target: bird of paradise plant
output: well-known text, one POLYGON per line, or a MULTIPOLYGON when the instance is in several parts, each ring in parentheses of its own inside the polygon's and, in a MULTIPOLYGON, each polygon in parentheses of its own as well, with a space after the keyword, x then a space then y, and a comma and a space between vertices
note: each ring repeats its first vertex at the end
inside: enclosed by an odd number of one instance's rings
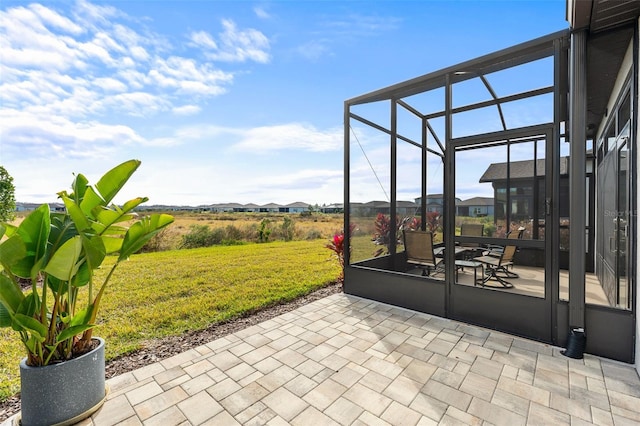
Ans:
POLYGON ((27 366, 42 366, 65 361, 93 349, 92 335, 100 305, 110 279, 119 264, 141 249, 150 239, 173 221, 173 217, 166 214, 156 214, 140 217, 134 212, 135 208, 149 199, 145 197, 134 198, 117 207, 112 201, 140 165, 139 160, 130 160, 119 165, 107 172, 93 187, 81 173, 76 176, 72 185, 72 192, 63 191, 57 194, 65 206, 65 212, 51 212, 49 206, 44 204, 32 212, 17 226, 6 223, 0 224, 0 266, 0 327, 10 327, 18 333, 27 353, 27 366), (118 255, 103 281, 97 282, 94 272, 101 266, 107 255, 118 255), (30 291, 23 293, 19 281, 25 279, 30 282, 30 291))

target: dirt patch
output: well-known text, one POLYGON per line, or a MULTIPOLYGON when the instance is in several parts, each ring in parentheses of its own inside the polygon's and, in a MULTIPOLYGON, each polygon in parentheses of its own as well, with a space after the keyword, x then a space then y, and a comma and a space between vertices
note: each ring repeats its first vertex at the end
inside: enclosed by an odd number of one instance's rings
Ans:
MULTIPOLYGON (((342 291, 342 283, 333 283, 306 295, 294 300, 269 307, 226 322, 213 325, 203 330, 186 333, 182 335, 151 341, 145 347, 131 353, 106 361, 106 378, 108 379, 170 357, 259 323, 296 309, 304 305, 342 291)), ((20 410, 20 396, 14 396, 0 403, 0 423, 20 410)))

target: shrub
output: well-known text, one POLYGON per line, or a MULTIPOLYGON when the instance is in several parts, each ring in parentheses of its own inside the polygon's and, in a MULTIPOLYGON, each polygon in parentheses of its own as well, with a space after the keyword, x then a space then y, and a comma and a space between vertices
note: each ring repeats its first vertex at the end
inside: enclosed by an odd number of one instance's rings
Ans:
POLYGON ((496 230, 496 228, 495 224, 491 223, 489 224, 485 224, 484 228, 484 232, 485 236, 490 237, 491 237, 495 234, 496 230))
POLYGON ((292 241, 294 237, 295 233, 295 224, 293 220, 289 217, 285 216, 283 220, 283 224, 281 226, 282 238, 286 241, 292 241))
POLYGON ((262 243, 267 242, 268 242, 272 231, 270 227, 271 222, 269 219, 265 218, 260 223, 260 225, 258 229, 258 242, 262 243))
POLYGON ((208 225, 199 225, 195 224, 190 226, 190 231, 182 237, 182 248, 189 248, 208 247, 213 245, 221 242, 224 236, 219 234, 217 235, 210 229, 208 225))
POLYGON ((225 229, 225 238, 226 240, 235 241, 241 241, 245 239, 245 235, 241 229, 234 225, 227 225, 225 229))
POLYGON ((305 237, 306 240, 310 240, 319 239, 323 237, 322 232, 316 229, 310 229, 307 233, 305 237))
POLYGON ((178 247, 179 243, 179 237, 175 230, 171 228, 164 228, 150 240, 145 245, 139 252, 154 252, 167 251, 172 250, 178 247))

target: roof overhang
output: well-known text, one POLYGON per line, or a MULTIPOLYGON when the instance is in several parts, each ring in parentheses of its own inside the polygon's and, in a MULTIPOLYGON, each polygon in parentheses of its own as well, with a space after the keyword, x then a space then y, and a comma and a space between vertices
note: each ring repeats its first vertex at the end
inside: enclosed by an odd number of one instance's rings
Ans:
POLYGON ((627 49, 633 37, 634 25, 640 15, 640 1, 636 0, 567 0, 567 19, 573 31, 588 30, 587 52, 587 138, 593 138, 606 113, 606 108, 627 49))
POLYGON ((632 24, 618 28, 614 31, 608 31, 589 34, 587 41, 587 102, 586 133, 587 138, 593 138, 607 112, 607 106, 627 50, 633 38, 634 28, 632 24))
POLYGON ((640 2, 637 0, 567 0, 567 14, 566 18, 573 30, 588 28, 591 33, 595 33, 601 31, 628 24, 636 19, 640 14, 640 2))

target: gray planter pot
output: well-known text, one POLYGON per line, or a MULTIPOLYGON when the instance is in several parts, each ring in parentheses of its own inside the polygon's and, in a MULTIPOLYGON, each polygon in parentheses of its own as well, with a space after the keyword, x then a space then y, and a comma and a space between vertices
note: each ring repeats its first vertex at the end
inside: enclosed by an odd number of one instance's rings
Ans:
POLYGON ((106 396, 105 383, 105 376, 104 339, 96 338, 100 342, 97 348, 79 357, 62 363, 41 367, 31 367, 26 365, 26 358, 21 361, 20 365, 21 387, 21 425, 26 426, 32 426, 64 424, 72 424, 90 416, 94 412, 103 404, 106 396))

